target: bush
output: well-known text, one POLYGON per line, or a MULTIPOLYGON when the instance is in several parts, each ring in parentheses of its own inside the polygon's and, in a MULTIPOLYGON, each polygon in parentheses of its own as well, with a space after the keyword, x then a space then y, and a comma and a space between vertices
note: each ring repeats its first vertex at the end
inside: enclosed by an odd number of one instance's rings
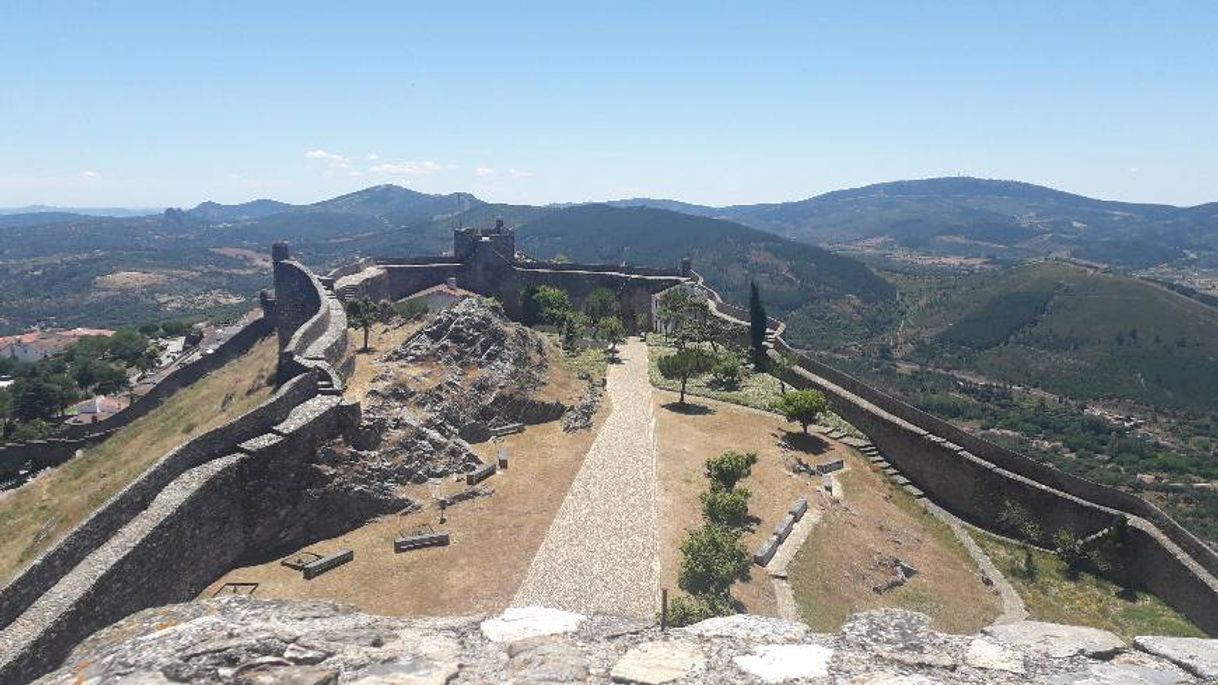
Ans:
POLYGON ((668 625, 676 627, 687 626, 713 617, 730 615, 736 613, 728 597, 713 595, 676 597, 670 600, 668 607, 668 625))
POLYGON ((744 488, 729 490, 713 487, 709 491, 702 493, 700 499, 702 506, 703 516, 708 523, 717 524, 731 528, 738 529, 744 528, 748 519, 748 504, 751 492, 744 488))
POLYGON ((773 403, 773 408, 783 414, 790 421, 799 423, 804 433, 808 432, 808 426, 819 418, 820 414, 828 410, 828 402, 823 394, 814 390, 799 390, 786 393, 773 403))
POLYGON ((719 387, 727 389, 734 389, 740 386, 741 372, 739 362, 734 356, 728 355, 723 355, 716 361, 714 366, 711 371, 712 378, 719 387))
POLYGON ((409 321, 421 319, 428 313, 429 309, 428 305, 422 299, 415 299, 398 302, 393 305, 393 311, 395 315, 409 321))
POLYGON ((741 541, 741 535, 739 530, 712 523, 691 531, 681 546, 682 558, 680 566, 678 584, 687 593, 700 596, 708 594, 727 596, 732 583, 738 580, 749 580, 750 558, 741 541))
POLYGON ((752 466, 756 464, 758 460, 756 453, 740 453, 733 450, 728 450, 717 456, 707 459, 705 466, 705 475, 712 483, 712 489, 733 490, 737 483, 750 475, 752 466))

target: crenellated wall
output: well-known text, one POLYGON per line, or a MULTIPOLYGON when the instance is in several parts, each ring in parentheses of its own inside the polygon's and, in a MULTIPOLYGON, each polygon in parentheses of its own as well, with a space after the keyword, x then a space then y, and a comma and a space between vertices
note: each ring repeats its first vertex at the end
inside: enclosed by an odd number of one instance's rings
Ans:
POLYGON ((306 268, 290 260, 286 245, 276 246, 276 297, 266 320, 276 322, 281 343, 279 389, 271 399, 246 414, 171 451, 13 578, 0 592, 0 683, 24 682, 54 668, 80 639, 132 612, 155 605, 188 600, 242 559, 262 559, 269 551, 287 547, 337 525, 321 510, 313 520, 308 508, 284 508, 305 498, 299 487, 316 448, 358 422, 359 406, 342 403, 343 378, 336 366, 346 357, 347 323, 342 303, 306 268))

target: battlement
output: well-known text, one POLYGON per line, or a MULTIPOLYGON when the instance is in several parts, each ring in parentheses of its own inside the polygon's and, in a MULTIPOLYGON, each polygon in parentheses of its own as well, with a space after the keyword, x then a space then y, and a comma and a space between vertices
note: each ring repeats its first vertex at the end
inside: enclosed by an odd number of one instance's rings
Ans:
POLYGON ((486 243, 493 250, 509 261, 514 261, 516 253, 515 230, 505 226, 504 219, 496 219, 495 225, 491 228, 461 227, 454 229, 453 236, 453 255, 455 259, 462 261, 469 259, 482 243, 486 243))

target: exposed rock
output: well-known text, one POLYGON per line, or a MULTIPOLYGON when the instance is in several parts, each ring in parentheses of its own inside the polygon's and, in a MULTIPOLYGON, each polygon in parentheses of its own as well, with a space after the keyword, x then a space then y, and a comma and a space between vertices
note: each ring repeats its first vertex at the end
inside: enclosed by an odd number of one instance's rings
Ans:
POLYGON ((1150 636, 1139 636, 1134 638, 1134 645, 1144 651, 1165 658, 1198 677, 1218 680, 1218 640, 1197 638, 1150 636))
POLYGON ((572 612, 539 607, 514 607, 506 610, 501 616, 483 621, 481 625, 482 634, 492 642, 508 643, 540 636, 574 632, 587 618, 572 612))
MULTIPOLYGON (((1109 659, 1093 635, 1084 649, 1075 637, 1069 650, 1049 651, 1020 632, 1015 646, 992 636, 943 634, 931 629, 927 616, 900 610, 870 611, 850 617, 838 634, 813 634, 800 624, 758 617, 725 617, 664 634, 654 625, 607 616, 588 617, 553 609, 515 608, 493 618, 397 618, 368 615, 331 602, 268 600, 231 597, 156 608, 134 614, 83 642, 58 670, 39 681, 44 684, 108 683, 163 685, 170 683, 400 684, 421 685, 596 683, 622 682, 727 685, 791 682, 891 685, 1022 683, 1067 683, 1157 685, 1213 682, 1213 678, 1199 677, 1152 653, 1130 649, 1109 659)), ((1036 629, 1039 636, 1064 634, 1060 626, 1036 629)))
POLYGON ((1095 628, 1029 621, 986 627, 983 632, 997 641, 1007 645, 1053 658, 1066 658, 1080 655, 1096 658, 1110 657, 1125 648, 1125 643, 1113 633, 1095 628))
POLYGON ((687 627, 678 629, 674 632, 705 637, 724 637, 767 642, 786 642, 802 640, 810 631, 806 624, 775 618, 754 615, 738 614, 729 616, 712 618, 687 627))
POLYGON ((690 642, 657 640, 640 644, 630 649, 613 667, 610 674, 613 679, 618 682, 639 683, 643 685, 659 685, 684 678, 705 665, 705 656, 698 645, 690 642))
POLYGON ((965 654, 965 663, 970 666, 979 669, 1004 671, 1016 674, 1021 674, 1025 672, 1023 656, 1018 652, 985 638, 977 638, 970 643, 965 654))
POLYGON ((796 678, 813 678, 827 676, 834 650, 820 645, 809 644, 797 645, 764 645, 757 647, 751 654, 734 657, 734 661, 741 670, 757 677, 767 683, 777 683, 796 678))

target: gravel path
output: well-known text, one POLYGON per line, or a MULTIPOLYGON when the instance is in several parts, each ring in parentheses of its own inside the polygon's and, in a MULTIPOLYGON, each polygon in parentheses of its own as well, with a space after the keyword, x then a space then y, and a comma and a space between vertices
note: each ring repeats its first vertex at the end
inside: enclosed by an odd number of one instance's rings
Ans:
POLYGON ((590 614, 610 614, 651 619, 658 612, 659 584, 656 448, 646 345, 634 338, 621 349, 622 363, 609 367, 607 387, 612 409, 595 439, 514 600, 514 606, 543 606, 590 614))

